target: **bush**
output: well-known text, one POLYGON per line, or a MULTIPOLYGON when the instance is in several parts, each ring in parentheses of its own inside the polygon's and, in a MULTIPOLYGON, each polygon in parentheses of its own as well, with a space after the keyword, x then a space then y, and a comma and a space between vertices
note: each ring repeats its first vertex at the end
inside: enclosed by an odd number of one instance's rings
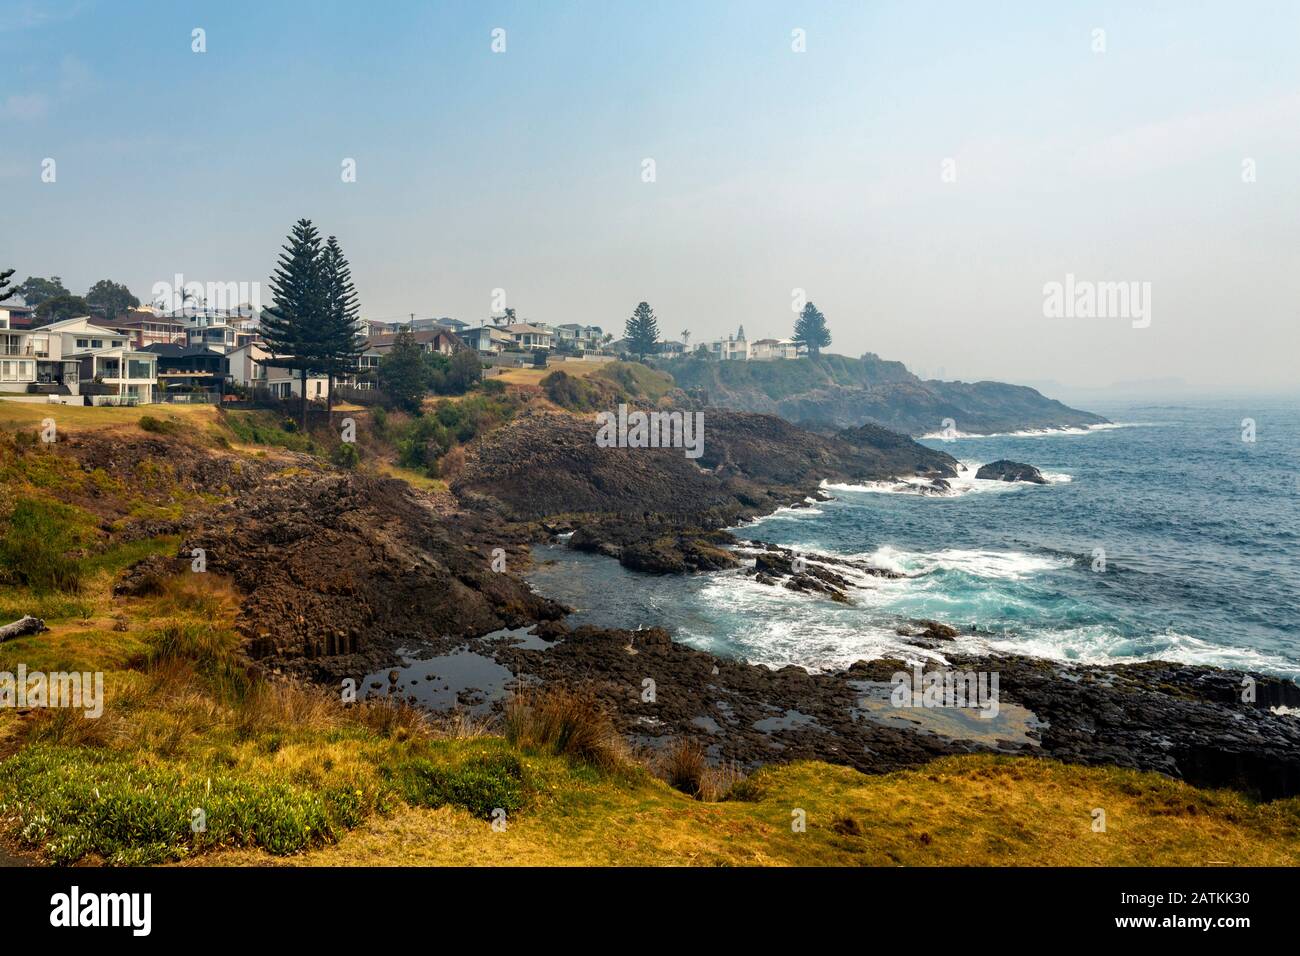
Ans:
POLYGON ((442 401, 435 408, 413 420, 397 443, 400 464, 405 467, 423 469, 432 475, 437 473, 439 460, 456 445, 469 442, 479 435, 491 430, 512 417, 517 407, 517 401, 480 394, 467 397, 459 401, 442 401))
POLYGON ((180 428, 178 422, 164 420, 148 415, 141 417, 138 424, 141 429, 147 432, 170 435, 179 432, 180 428))
POLYGON ((355 468, 359 461, 359 455, 354 443, 344 442, 334 448, 330 456, 330 460, 335 466, 351 470, 355 468))
POLYGON ((626 760, 626 745, 609 718, 591 694, 558 688, 550 688, 539 692, 528 692, 517 695, 507 704, 504 717, 504 732, 507 740, 518 747, 544 753, 570 757, 604 769, 614 769, 626 760))
POLYGON ((138 766, 122 755, 85 748, 34 744, 7 759, 0 780, 0 814, 17 819, 20 843, 44 849, 58 865, 70 865, 95 852, 113 865, 147 865, 183 858, 198 849, 221 845, 261 847, 274 854, 290 854, 333 839, 337 828, 356 825, 361 798, 354 789, 337 788, 318 793, 281 783, 218 778, 161 766, 138 766), (193 832, 194 810, 203 811, 205 830, 193 832))
POLYGON ((702 746, 693 740, 684 737, 674 742, 664 756, 664 771, 670 786, 692 797, 700 797, 704 788, 704 782, 708 767, 705 752, 702 746))
POLYGON ((394 771, 399 791, 408 803, 419 806, 436 807, 446 805, 460 806, 476 816, 490 820, 494 810, 501 809, 509 813, 524 806, 524 787, 523 766, 514 754, 484 750, 464 762, 453 764, 436 763, 425 758, 417 758, 404 762, 394 771))

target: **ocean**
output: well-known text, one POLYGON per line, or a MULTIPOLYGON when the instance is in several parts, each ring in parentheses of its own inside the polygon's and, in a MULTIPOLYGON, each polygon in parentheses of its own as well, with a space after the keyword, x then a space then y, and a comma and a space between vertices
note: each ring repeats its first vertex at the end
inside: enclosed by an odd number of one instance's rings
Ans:
POLYGON ((569 623, 627 627, 663 626, 678 640, 709 652, 772 666, 795 664, 814 670, 844 667, 856 660, 890 656, 913 660, 942 655, 903 643, 895 630, 910 618, 935 619, 973 632, 946 646, 955 651, 1017 653, 1089 664, 1158 659, 1254 670, 1300 680, 1300 403, 1271 400, 1091 406, 1115 425, 1059 432, 922 440, 962 461, 968 469, 946 497, 924 496, 908 485, 825 486, 834 499, 802 509, 785 510, 733 530, 738 536, 831 555, 865 559, 909 575, 897 581, 866 577, 851 606, 758 583, 738 571, 664 577, 628 571, 611 559, 573 551, 559 544, 538 546, 530 579, 534 589, 577 608, 569 623), (1038 466, 1051 483, 1045 486, 976 481, 977 466, 1003 457, 1038 466), (1245 418, 1254 422, 1254 441, 1243 440, 1245 418))

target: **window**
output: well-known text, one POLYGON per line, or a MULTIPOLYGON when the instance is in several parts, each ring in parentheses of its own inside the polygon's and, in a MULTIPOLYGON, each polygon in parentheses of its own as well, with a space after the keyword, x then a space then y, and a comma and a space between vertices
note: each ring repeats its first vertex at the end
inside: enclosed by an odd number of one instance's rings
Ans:
POLYGON ((142 379, 149 380, 154 378, 154 370, 152 362, 145 360, 140 360, 132 359, 128 361, 128 373, 127 377, 130 379, 142 379))
POLYGON ((89 340, 82 338, 76 339, 76 347, 79 349, 85 349, 89 347, 89 340))
POLYGON ((99 349, 103 348, 103 340, 97 339, 91 339, 91 349, 99 349))
POLYGON ((0 382, 30 382, 35 381, 35 362, 30 360, 6 360, 0 362, 0 382))

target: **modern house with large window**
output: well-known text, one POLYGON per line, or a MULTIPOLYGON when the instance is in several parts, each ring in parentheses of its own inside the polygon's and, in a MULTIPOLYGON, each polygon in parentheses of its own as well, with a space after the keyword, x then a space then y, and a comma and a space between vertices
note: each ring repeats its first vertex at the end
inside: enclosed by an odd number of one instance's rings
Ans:
POLYGON ((0 392, 9 397, 21 396, 30 401, 101 404, 143 404, 155 401, 156 367, 154 355, 132 347, 126 334, 91 323, 87 317, 78 317, 20 332, 10 331, 8 310, 0 309, 0 392))

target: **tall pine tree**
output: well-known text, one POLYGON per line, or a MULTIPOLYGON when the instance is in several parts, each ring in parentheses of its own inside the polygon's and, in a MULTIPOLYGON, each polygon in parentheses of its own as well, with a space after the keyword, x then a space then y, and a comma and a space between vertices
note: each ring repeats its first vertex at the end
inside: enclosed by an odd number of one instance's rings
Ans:
POLYGON ((336 237, 329 236, 322 254, 322 263, 325 288, 325 312, 322 333, 328 383, 327 408, 332 413, 335 382, 338 377, 355 373, 359 357, 366 347, 366 341, 358 331, 359 301, 352 280, 348 262, 336 237))
POLYGON ((657 352, 658 348, 659 332, 655 315, 648 303, 641 301, 626 323, 624 334, 628 349, 632 353, 643 359, 645 355, 657 352))
POLYGON ((327 308, 327 296, 320 236, 310 220, 300 219, 292 229, 269 284, 273 297, 273 305, 264 310, 260 322, 260 330, 267 348, 274 356, 266 365, 297 370, 301 387, 300 421, 305 430, 308 374, 328 371, 325 328, 327 308))
POLYGON ((807 302, 795 324, 793 335, 794 342, 805 346, 809 356, 817 357, 821 349, 830 345, 831 339, 824 316, 812 302, 807 302))

